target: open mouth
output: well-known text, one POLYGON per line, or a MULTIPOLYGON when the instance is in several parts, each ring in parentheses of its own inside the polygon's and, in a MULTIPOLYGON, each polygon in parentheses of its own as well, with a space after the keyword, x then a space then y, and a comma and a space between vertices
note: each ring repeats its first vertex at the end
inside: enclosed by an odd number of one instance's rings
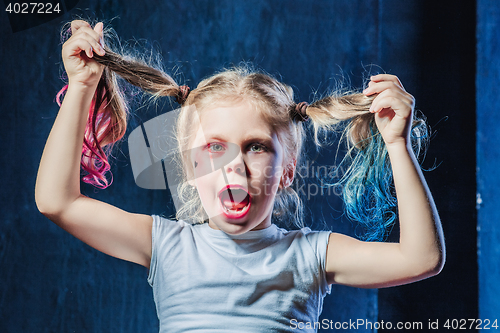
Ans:
POLYGON ((243 187, 231 185, 226 187, 219 192, 219 198, 223 212, 227 217, 232 218, 239 218, 244 216, 248 211, 251 204, 251 198, 248 192, 243 187))

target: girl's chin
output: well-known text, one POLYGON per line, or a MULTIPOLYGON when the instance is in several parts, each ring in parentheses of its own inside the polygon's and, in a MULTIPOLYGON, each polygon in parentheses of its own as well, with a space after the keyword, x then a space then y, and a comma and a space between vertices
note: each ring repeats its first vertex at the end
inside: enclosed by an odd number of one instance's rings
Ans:
POLYGON ((247 218, 243 219, 226 219, 224 215, 220 215, 216 217, 209 220, 209 226, 213 229, 221 230, 230 235, 237 235, 245 233, 252 230, 256 230, 265 228, 270 226, 264 223, 259 219, 260 222, 254 223, 252 222, 256 220, 247 215, 247 218))
POLYGON ((238 221, 238 224, 233 221, 228 221, 220 217, 215 219, 218 222, 215 222, 213 218, 209 222, 209 226, 214 229, 223 231, 227 234, 232 235, 236 235, 241 234, 246 232, 251 229, 248 226, 247 221, 238 221))

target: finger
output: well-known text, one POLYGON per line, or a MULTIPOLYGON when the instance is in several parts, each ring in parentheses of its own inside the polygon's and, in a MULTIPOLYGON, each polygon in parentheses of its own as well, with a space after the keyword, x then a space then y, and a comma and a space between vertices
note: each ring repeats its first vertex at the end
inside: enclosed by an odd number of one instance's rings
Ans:
POLYGON ((385 81, 389 81, 394 82, 394 83, 402 88, 403 88, 403 86, 401 82, 397 76, 389 74, 379 74, 370 77, 371 80, 376 82, 385 81))
POLYGON ((91 27, 89 23, 85 21, 81 20, 75 20, 71 22, 71 27, 72 35, 78 30, 83 27, 91 27))
POLYGON ((104 45, 103 24, 101 21, 94 26, 94 30, 99 36, 99 41, 100 45, 104 48, 104 45))
POLYGON ((91 46, 93 51, 102 56, 106 53, 105 52, 103 48, 99 42, 100 38, 92 29, 86 29, 85 27, 86 31, 82 31, 76 34, 71 38, 72 40, 83 39, 87 41, 91 46), (88 30, 92 31, 90 32, 90 34, 88 30))
POLYGON ((363 93, 367 96, 369 96, 375 94, 380 93, 386 90, 392 90, 399 91, 410 96, 400 85, 393 81, 381 81, 377 82, 373 81, 370 81, 369 87, 364 90, 363 93))
POLYGON ((413 96, 410 95, 404 92, 395 90, 384 90, 384 91, 378 94, 373 100, 371 110, 376 111, 379 109, 375 107, 379 101, 389 97, 397 99, 410 106, 413 107, 415 101, 413 97, 413 96))
POLYGON ((103 24, 102 22, 98 22, 94 27, 94 30, 97 34, 102 35, 103 29, 103 24))
POLYGON ((72 36, 77 36, 81 34, 86 34, 91 36, 98 42, 101 37, 102 36, 91 27, 90 26, 86 26, 78 29, 72 36))
POLYGON ((79 55, 83 50, 89 59, 93 57, 93 48, 92 44, 88 39, 82 38, 75 38, 65 44, 63 48, 63 55, 65 55, 69 57, 71 56, 75 56, 79 55))
POLYGON ((92 45, 93 46, 93 50, 98 54, 102 56, 105 54, 103 42, 103 34, 102 36, 103 27, 102 23, 98 23, 93 29, 89 27, 84 27, 80 29, 77 33, 78 35, 82 34, 92 45), (89 35, 91 39, 88 39, 89 35))
MULTIPOLYGON (((377 95, 374 100, 379 99, 381 99, 387 96, 392 96, 401 99, 407 103, 413 103, 414 101, 414 97, 406 92, 400 89, 392 89, 388 88, 390 89, 380 89, 380 92, 377 91, 377 95)), ((379 90, 378 87, 373 88, 379 90)))
POLYGON ((370 108, 370 112, 376 113, 380 112, 385 109, 391 109, 397 114, 402 117, 407 117, 411 114, 413 107, 413 100, 409 99, 402 95, 394 92, 387 91, 382 93, 375 98, 370 108))
POLYGON ((402 118, 408 118, 411 114, 411 106, 407 104, 401 100, 394 97, 387 97, 383 99, 378 101, 374 107, 374 113, 381 113, 385 110, 391 110, 397 115, 402 118))

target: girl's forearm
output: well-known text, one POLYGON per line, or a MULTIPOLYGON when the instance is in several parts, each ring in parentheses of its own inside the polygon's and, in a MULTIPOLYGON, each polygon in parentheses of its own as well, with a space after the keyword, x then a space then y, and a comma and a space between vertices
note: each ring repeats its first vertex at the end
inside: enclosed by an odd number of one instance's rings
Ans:
POLYGON ((433 199, 412 149, 402 142, 387 147, 391 162, 397 198, 400 228, 400 247, 401 253, 418 267, 422 267, 427 271, 433 272, 441 270, 445 259, 445 249, 443 232, 439 216, 433 199))
POLYGON ((83 138, 90 105, 96 87, 88 87, 70 84, 45 146, 39 168, 36 182, 35 197, 38 208, 43 213, 52 215, 61 213, 67 205, 75 200, 80 194, 80 166, 83 138))

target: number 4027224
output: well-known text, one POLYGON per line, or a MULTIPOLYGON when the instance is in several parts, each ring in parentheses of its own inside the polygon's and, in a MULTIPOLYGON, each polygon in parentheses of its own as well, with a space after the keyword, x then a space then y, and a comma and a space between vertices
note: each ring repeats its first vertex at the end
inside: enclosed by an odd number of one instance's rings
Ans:
POLYGON ((8 3, 6 10, 9 14, 45 14, 60 13, 61 11, 59 2, 55 4, 49 3, 8 3))
POLYGON ((471 329, 480 330, 484 329, 487 330, 492 329, 497 330, 499 327, 496 319, 492 320, 488 319, 447 319, 443 326, 444 328, 454 330, 468 330, 466 329, 473 330, 471 329))

